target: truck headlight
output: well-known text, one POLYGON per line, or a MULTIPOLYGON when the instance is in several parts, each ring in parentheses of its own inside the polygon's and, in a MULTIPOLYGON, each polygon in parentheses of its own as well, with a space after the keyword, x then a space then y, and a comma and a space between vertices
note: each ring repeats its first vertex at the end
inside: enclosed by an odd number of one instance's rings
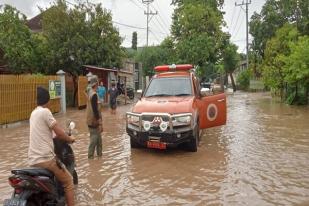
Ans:
POLYGON ((151 127, 151 123, 148 121, 144 121, 143 126, 145 131, 149 131, 151 127))
POLYGON ((162 132, 165 132, 167 130, 168 126, 168 122, 163 122, 160 124, 160 128, 162 132))
POLYGON ((184 116, 174 117, 173 124, 174 126, 181 125, 190 125, 191 123, 191 116, 189 115, 184 116))
POLYGON ((139 116, 131 115, 127 115, 127 118, 128 124, 133 124, 138 125, 140 120, 139 116))

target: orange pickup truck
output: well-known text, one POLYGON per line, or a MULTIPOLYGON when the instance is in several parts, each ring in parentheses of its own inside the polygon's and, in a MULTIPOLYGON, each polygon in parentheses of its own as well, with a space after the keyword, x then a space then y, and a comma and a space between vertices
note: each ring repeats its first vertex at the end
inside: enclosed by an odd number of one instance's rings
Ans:
POLYGON ((226 97, 224 93, 216 94, 205 94, 200 87, 199 79, 196 76, 192 65, 188 64, 186 65, 181 65, 159 66, 155 67, 156 74, 152 78, 147 88, 142 94, 140 99, 133 108, 131 112, 126 112, 126 130, 130 138, 131 148, 145 147, 159 149, 165 149, 177 146, 184 143, 189 151, 196 152, 200 138, 200 130, 226 124, 226 97))

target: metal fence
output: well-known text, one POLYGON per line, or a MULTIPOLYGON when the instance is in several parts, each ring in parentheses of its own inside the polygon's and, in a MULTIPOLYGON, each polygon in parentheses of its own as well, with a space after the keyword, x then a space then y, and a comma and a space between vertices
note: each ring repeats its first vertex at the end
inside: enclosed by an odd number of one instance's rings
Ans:
MULTIPOLYGON (((0 125, 14 122, 22 120, 29 119, 30 115, 32 111, 36 106, 36 90, 37 86, 42 86, 48 89, 49 80, 56 80, 59 78, 56 76, 47 76, 25 75, 0 75, 0 125)), ((49 109, 53 112, 60 112, 60 99, 55 99, 50 101, 49 109)))

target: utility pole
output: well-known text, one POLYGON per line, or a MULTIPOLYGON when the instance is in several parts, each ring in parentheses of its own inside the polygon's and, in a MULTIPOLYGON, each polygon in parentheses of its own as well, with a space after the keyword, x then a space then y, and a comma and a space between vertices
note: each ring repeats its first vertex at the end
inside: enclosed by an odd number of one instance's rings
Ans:
POLYGON ((248 28, 249 24, 248 26, 248 5, 251 4, 251 0, 245 0, 245 1, 243 0, 241 4, 237 4, 235 1, 235 6, 241 6, 245 5, 246 7, 246 11, 245 9, 246 15, 246 67, 248 70, 249 66, 249 42, 248 37, 249 33, 248 28))
POLYGON ((146 44, 148 48, 149 40, 149 23, 154 15, 157 15, 158 13, 157 11, 155 12, 150 11, 149 7, 150 5, 154 0, 142 0, 143 3, 147 5, 147 11, 148 12, 144 11, 144 14, 147 15, 147 44, 146 44))

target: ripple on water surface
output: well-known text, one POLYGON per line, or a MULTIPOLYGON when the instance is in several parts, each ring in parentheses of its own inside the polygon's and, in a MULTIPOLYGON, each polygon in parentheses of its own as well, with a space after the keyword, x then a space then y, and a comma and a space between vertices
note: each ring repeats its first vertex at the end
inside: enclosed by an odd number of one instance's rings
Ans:
MULTIPOLYGON (((125 131, 125 111, 130 110, 130 106, 120 106, 116 116, 110 114, 108 110, 103 111, 104 122, 103 143, 103 157, 87 160, 87 153, 89 136, 85 122, 85 112, 78 110, 69 110, 65 117, 56 115, 60 123, 64 123, 69 119, 76 121, 78 130, 77 141, 73 146, 76 155, 79 184, 76 188, 76 199, 77 205, 260 205, 299 205, 309 203, 309 129, 308 125, 309 115, 309 107, 294 107, 274 102, 267 94, 257 94, 237 93, 228 97, 228 121, 226 126, 205 130, 197 153, 190 153, 179 149, 175 150, 161 151, 142 149, 130 149, 130 141, 125 131)), ((29 126, 25 123, 17 128, 0 129, 0 204, 10 196, 11 189, 7 183, 10 169, 26 166, 29 126)))

